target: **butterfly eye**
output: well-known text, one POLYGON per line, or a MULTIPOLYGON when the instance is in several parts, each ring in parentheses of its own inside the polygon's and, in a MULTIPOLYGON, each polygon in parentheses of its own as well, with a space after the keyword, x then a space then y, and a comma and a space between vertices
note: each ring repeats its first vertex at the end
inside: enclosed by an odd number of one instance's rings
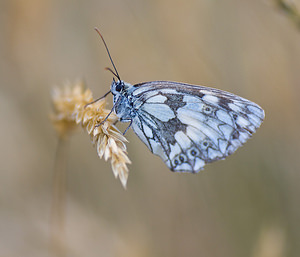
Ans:
POLYGON ((123 86, 123 84, 121 83, 117 83, 116 86, 115 90, 118 92, 120 92, 122 90, 123 86))

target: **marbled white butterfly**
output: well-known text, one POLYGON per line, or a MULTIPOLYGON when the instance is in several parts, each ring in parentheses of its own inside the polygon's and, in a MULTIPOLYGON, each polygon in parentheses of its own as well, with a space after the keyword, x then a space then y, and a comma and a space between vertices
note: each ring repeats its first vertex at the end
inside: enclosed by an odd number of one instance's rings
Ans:
POLYGON ((264 110, 256 104, 243 98, 227 92, 212 88, 182 83, 166 81, 156 81, 146 82, 134 85, 122 81, 113 62, 106 44, 100 32, 96 29, 102 39, 115 71, 109 69, 119 81, 113 80, 110 91, 104 97, 112 92, 114 105, 112 109, 116 114, 121 122, 131 122, 125 132, 131 127, 139 138, 143 141, 152 153, 161 157, 170 170, 177 172, 187 172, 198 173, 208 163, 223 159, 232 153, 246 142, 261 124, 264 118, 264 110))

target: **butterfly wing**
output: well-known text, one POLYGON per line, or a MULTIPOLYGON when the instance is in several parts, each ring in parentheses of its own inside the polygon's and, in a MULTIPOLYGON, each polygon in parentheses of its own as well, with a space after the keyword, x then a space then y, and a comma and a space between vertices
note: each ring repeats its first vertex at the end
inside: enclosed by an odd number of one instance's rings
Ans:
POLYGON ((154 81, 138 84, 133 87, 132 95, 137 99, 134 104, 137 114, 133 120, 132 127, 134 131, 138 136, 154 154, 159 155, 170 169, 177 172, 190 172, 197 173, 208 163, 225 158, 246 142, 261 124, 264 118, 264 110, 256 104, 250 101, 230 93, 216 89, 174 82, 162 81, 154 81))

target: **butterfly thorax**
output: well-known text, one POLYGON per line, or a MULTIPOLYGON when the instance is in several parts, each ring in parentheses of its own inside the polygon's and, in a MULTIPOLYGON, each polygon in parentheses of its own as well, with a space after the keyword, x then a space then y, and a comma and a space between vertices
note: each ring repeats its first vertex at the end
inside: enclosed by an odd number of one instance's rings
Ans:
POLYGON ((130 84, 123 81, 113 81, 111 85, 111 91, 113 95, 114 106, 114 110, 116 114, 120 119, 120 121, 124 122, 128 122, 132 120, 136 115, 135 103, 136 99, 132 94, 133 86, 130 84))

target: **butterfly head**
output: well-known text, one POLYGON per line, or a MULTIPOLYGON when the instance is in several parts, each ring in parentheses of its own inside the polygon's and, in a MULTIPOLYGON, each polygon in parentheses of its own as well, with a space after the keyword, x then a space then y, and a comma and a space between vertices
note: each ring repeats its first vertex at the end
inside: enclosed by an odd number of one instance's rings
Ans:
POLYGON ((125 84, 122 80, 118 80, 118 81, 113 80, 112 84, 111 85, 111 92, 113 95, 117 95, 121 94, 124 90, 125 86, 125 84))
POLYGON ((133 86, 132 85, 121 80, 116 81, 113 79, 111 86, 111 92, 114 96, 123 95, 125 97, 127 97, 128 93, 129 95, 133 86))

